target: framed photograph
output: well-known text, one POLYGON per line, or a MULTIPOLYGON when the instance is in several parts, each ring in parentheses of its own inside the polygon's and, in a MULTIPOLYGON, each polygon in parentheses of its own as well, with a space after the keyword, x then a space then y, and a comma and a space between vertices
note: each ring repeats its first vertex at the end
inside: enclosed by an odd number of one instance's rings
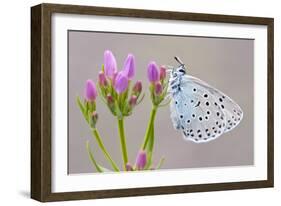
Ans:
POLYGON ((273 129, 274 92, 273 73, 273 38, 274 20, 270 18, 159 11, 51 4, 41 4, 31 8, 31 172, 31 197, 42 202, 130 196, 196 192, 273 187, 274 172, 273 165, 274 144, 273 129))

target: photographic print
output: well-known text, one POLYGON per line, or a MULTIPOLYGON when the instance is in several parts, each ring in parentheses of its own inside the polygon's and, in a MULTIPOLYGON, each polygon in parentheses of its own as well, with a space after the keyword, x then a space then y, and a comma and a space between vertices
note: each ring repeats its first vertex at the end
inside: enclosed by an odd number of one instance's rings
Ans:
POLYGON ((69 200, 198 192, 273 187, 274 172, 273 115, 273 32, 274 22, 272 18, 191 13, 183 12, 158 11, 55 4, 41 4, 31 8, 31 183, 31 197, 42 202, 69 200))
POLYGON ((68 31, 68 93, 68 105, 69 125, 68 129, 69 147, 69 174, 73 174, 97 172, 110 172, 214 167, 253 165, 254 140, 253 135, 253 71, 254 39, 216 38, 187 36, 98 32, 92 31, 68 31))

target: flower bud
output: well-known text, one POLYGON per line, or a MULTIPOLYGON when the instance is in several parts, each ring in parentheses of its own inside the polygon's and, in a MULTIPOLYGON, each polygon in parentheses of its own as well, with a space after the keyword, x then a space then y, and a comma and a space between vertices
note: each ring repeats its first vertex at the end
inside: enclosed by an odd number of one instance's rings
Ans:
POLYGON ((126 166, 126 171, 133 171, 133 168, 131 164, 129 163, 127 163, 126 166))
POLYGON ((128 85, 128 79, 126 75, 122 72, 122 71, 118 73, 115 79, 114 83, 114 87, 117 93, 120 94, 122 93, 127 89, 128 85))
POLYGON ((157 96, 161 95, 161 94, 163 90, 162 84, 159 82, 158 81, 155 85, 155 93, 157 96))
POLYGON ((132 90, 134 94, 139 95, 141 93, 142 89, 142 85, 141 81, 138 80, 133 87, 133 90, 132 90))
POLYGON ((129 105, 132 107, 134 107, 136 105, 137 101, 137 96, 133 95, 132 95, 129 101, 129 105))
POLYGON ((166 77, 166 68, 163 66, 161 66, 160 69, 160 79, 161 81, 165 79, 166 77))
POLYGON ((150 62, 147 69, 147 75, 148 79, 151 83, 155 83, 155 82, 159 81, 160 77, 159 71, 157 66, 155 62, 150 62))
POLYGON ((94 111, 91 116, 90 120, 90 124, 93 129, 94 127, 95 129, 96 125, 98 119, 98 115, 96 111, 94 111))
POLYGON ((116 72, 113 74, 112 81, 112 85, 116 84, 115 83, 115 80, 118 74, 118 72, 116 72))
POLYGON ((107 82, 105 74, 103 71, 100 71, 98 75, 98 77, 99 85, 103 87, 103 86, 107 86, 107 82))
POLYGON ((123 70, 125 74, 126 74, 128 79, 130 80, 134 77, 135 73, 135 59, 133 55, 132 54, 128 54, 128 55, 124 63, 124 65, 123 70))
POLYGON ((142 150, 138 153, 136 160, 136 164, 135 162, 136 166, 136 167, 139 171, 140 170, 144 169, 147 162, 147 159, 146 152, 142 150))
POLYGON ((113 54, 110 50, 106 50, 104 53, 104 71, 106 76, 112 79, 114 74, 117 72, 117 65, 116 60, 113 54))
POLYGON ((106 98, 107 100, 108 105, 112 105, 114 102, 114 100, 111 94, 108 94, 106 98))
POLYGON ((97 96, 98 96, 98 94, 95 84, 92 80, 90 80, 90 79, 86 81, 85 93, 84 96, 85 94, 85 99, 90 102, 94 102, 95 101, 97 96))

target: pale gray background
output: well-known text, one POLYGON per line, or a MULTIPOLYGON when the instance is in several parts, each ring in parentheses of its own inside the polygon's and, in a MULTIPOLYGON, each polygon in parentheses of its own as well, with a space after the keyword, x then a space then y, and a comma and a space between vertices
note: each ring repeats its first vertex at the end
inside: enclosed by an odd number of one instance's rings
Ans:
MULTIPOLYGON (((112 50, 116 57, 120 70, 128 53, 135 54, 137 68, 135 80, 139 79, 143 81, 144 89, 147 95, 142 103, 136 107, 132 116, 128 117, 125 121, 129 159, 133 164, 138 150, 142 142, 149 116, 151 105, 147 86, 146 67, 149 61, 153 60, 160 64, 177 65, 173 58, 174 54, 178 56, 184 61, 188 68, 188 73, 203 80, 222 91, 235 100, 240 105, 244 112, 244 118, 238 127, 217 139, 206 144, 198 144, 188 141, 184 141, 180 133, 174 130, 171 123, 169 107, 160 108, 157 114, 155 125, 155 146, 154 161, 158 161, 162 156, 166 157, 162 169, 169 169, 204 167, 227 166, 252 165, 254 161, 253 112, 254 99, 253 94, 253 54, 254 40, 171 36, 125 34, 69 31, 69 110, 68 114, 69 122, 68 136, 69 140, 69 160, 68 164, 69 174, 95 172, 90 162, 85 147, 85 141, 90 140, 91 146, 98 162, 108 168, 110 167, 91 136, 90 131, 81 114, 75 102, 77 95, 83 96, 85 81, 90 78, 97 82, 97 74, 103 62, 103 52, 107 49, 112 50)), ((117 129, 116 119, 111 114, 103 103, 98 98, 97 105, 99 116, 98 127, 105 144, 114 160, 121 166, 122 160, 117 129)))

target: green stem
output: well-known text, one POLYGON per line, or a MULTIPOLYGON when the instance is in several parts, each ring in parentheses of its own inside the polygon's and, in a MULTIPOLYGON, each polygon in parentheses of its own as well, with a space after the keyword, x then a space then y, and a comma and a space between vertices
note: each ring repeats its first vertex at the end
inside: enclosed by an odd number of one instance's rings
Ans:
POLYGON ((127 152, 126 139, 124 129, 124 119, 122 118, 120 119, 118 119, 118 129, 119 133, 120 141, 122 152, 123 161, 124 165, 124 170, 126 170, 126 165, 128 162, 128 156, 127 152))
POLYGON ((154 122, 157 110, 157 106, 153 106, 152 111, 151 109, 150 117, 147 128, 145 135, 144 140, 142 147, 142 150, 145 150, 147 146, 150 135, 151 130, 154 124, 154 122))
POLYGON ((105 156, 112 166, 112 167, 114 170, 115 171, 120 171, 118 167, 115 162, 114 162, 109 154, 106 149, 104 145, 97 129, 95 128, 93 128, 92 133, 94 136, 99 146, 103 152, 105 156))

